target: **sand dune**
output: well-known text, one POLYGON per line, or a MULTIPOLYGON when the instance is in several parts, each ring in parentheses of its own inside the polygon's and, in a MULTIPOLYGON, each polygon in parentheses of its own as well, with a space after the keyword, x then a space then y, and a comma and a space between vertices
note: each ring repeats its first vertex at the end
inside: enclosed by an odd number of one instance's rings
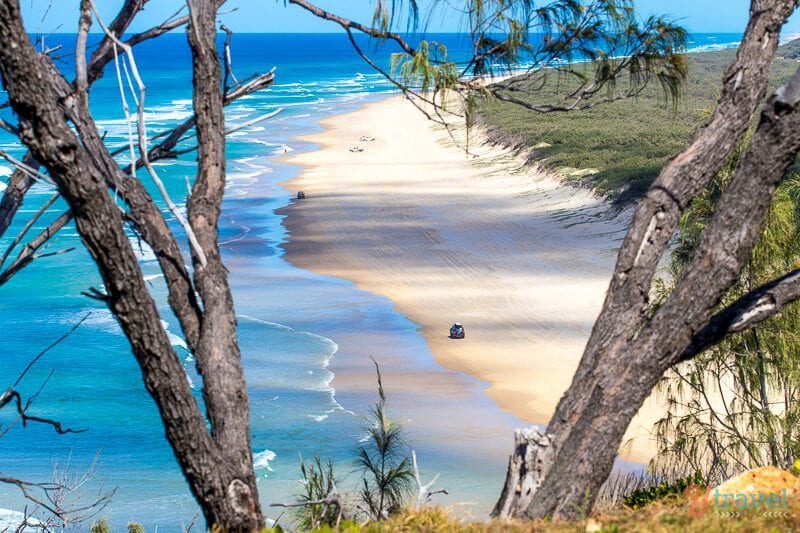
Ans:
MULTIPOLYGON (((481 378, 490 384, 487 394, 503 408, 532 423, 546 423, 570 381, 602 302, 628 215, 612 217, 603 202, 586 191, 566 186, 542 171, 523 166, 520 159, 500 149, 483 146, 472 147, 470 155, 454 144, 442 129, 429 122, 400 96, 367 105, 359 111, 325 120, 325 132, 306 139, 319 144, 321 149, 287 159, 304 167, 298 178, 284 185, 291 190, 303 190, 308 197, 285 209, 291 240, 286 246, 288 260, 303 268, 354 281, 360 288, 392 298, 400 311, 421 326, 423 335, 441 366, 481 378), (466 340, 448 339, 448 325, 457 320, 466 325, 466 340), (362 152, 349 151, 356 144, 364 148, 362 152), (374 141, 358 141, 364 136, 375 137, 374 141)), ((656 414, 651 402, 632 426, 628 437, 638 437, 625 456, 645 461, 653 449, 647 435, 656 414)))

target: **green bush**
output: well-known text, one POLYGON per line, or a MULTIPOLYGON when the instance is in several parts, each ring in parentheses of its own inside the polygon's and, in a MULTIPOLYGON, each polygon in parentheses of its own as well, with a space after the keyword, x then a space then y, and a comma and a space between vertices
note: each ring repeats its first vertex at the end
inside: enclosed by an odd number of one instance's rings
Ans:
POLYGON ((344 511, 337 502, 325 503, 311 503, 327 499, 335 493, 337 481, 334 474, 334 466, 331 460, 323 462, 319 456, 315 456, 313 460, 306 462, 301 459, 300 465, 302 490, 298 497, 298 503, 304 504, 297 508, 295 515, 301 530, 312 530, 319 527, 328 526, 334 527, 340 521, 344 511))
MULTIPOLYGON (((734 49, 716 52, 688 54, 689 76, 677 105, 667 102, 658 84, 653 84, 637 97, 606 103, 600 103, 587 110, 544 114, 535 112, 514 104, 488 98, 477 103, 476 122, 486 129, 489 140, 502 145, 525 150, 537 147, 532 154, 532 158, 562 175, 565 181, 587 187, 622 204, 638 199, 646 190, 665 164, 687 146, 694 132, 709 119, 717 103, 725 69, 734 57, 734 49), (571 175, 571 169, 595 169, 595 173, 571 175)), ((577 87, 573 80, 554 75, 540 88, 535 81, 528 82, 530 91, 526 99, 537 104, 556 101, 577 87)), ((795 61, 776 59, 773 65, 772 88, 789 79, 798 66, 795 61)), ((617 83, 617 95, 627 88, 625 80, 617 83)))
POLYGON ((675 496, 683 494, 686 489, 692 486, 699 487, 705 489, 707 484, 701 473, 698 470, 694 475, 678 479, 672 482, 665 480, 656 485, 636 490, 632 492, 624 498, 624 504, 633 509, 639 509, 655 501, 671 496, 675 496))
POLYGON ((103 517, 96 522, 92 523, 89 529, 90 533, 110 533, 111 531, 110 525, 109 525, 107 517, 103 517))

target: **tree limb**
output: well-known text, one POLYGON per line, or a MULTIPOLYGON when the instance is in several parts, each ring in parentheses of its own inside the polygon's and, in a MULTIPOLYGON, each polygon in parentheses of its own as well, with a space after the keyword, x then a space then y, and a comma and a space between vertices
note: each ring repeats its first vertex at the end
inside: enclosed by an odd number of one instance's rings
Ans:
POLYGON ((361 24, 339 16, 318 7, 310 2, 303 0, 289 0, 289 3, 296 5, 310 12, 318 17, 335 23, 347 30, 355 29, 373 38, 388 39, 392 40, 398 44, 403 51, 412 56, 415 56, 417 52, 402 36, 396 33, 381 30, 361 24))
POLYGON ((13 250, 24 237, 31 228, 52 205, 60 196, 60 193, 56 193, 44 203, 42 206, 28 221, 15 238, 13 242, 6 248, 6 250, 0 259, 0 268, 1 268, 13 250))
POLYGON ((593 365, 592 360, 598 354, 607 353, 612 346, 626 342, 641 325, 648 313, 650 288, 658 264, 678 224, 680 217, 692 198, 705 188, 743 137, 748 123, 765 96, 772 58, 777 47, 781 25, 795 9, 795 0, 774 0, 764 9, 753 12, 735 60, 726 73, 721 99, 707 126, 699 131, 690 145, 663 169, 636 209, 621 247, 603 308, 596 322, 584 355, 587 371, 593 365))
MULTIPOLYGON (((14 261, 4 270, 0 274, 0 286, 9 281, 13 276, 38 257, 36 253, 40 248, 46 244, 48 240, 65 226, 72 220, 72 214, 71 210, 67 210, 58 217, 32 240, 24 246, 14 261)), ((67 250, 72 250, 72 247, 67 250)))
POLYGON ((707 325, 697 333, 681 356, 682 361, 691 359, 703 351, 719 342, 727 336, 734 333, 745 331, 778 314, 783 307, 795 301, 800 299, 800 268, 779 278, 761 287, 754 289, 720 311, 709 320, 707 325))
MULTIPOLYGON (((116 46, 120 47, 125 52, 131 67, 134 78, 137 84, 139 93, 137 101, 137 121, 139 152, 142 163, 161 194, 169 209, 185 230, 192 249, 198 260, 201 267, 206 268, 206 255, 192 228, 170 197, 162 181, 157 174, 151 164, 148 157, 147 137, 144 108, 144 104, 146 93, 146 88, 139 72, 131 46, 122 42, 106 27, 94 5, 93 0, 88 0, 91 5, 98 23, 106 34, 113 42, 114 57, 116 61, 116 46)), ((130 121, 126 105, 126 118, 130 121)), ((132 171, 135 172, 135 164, 132 171)))

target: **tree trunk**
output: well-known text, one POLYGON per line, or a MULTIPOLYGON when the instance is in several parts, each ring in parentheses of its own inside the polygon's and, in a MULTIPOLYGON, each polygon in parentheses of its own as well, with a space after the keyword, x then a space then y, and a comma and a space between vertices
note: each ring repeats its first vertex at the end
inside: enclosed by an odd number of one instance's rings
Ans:
MULTIPOLYGON (((259 506, 249 441, 249 411, 236 337, 233 305, 216 243, 216 218, 207 215, 219 212, 224 184, 224 127, 220 99, 211 98, 209 106, 197 108, 198 126, 204 113, 208 114, 210 126, 199 135, 200 145, 209 144, 212 157, 202 158, 197 183, 212 183, 211 194, 202 200, 199 196, 206 191, 194 189, 193 199, 207 207, 201 213, 204 243, 212 253, 207 272, 195 264, 195 276, 204 314, 199 321, 200 309, 189 294, 180 252, 169 238, 163 245, 164 260, 181 264, 173 273, 185 285, 170 294, 185 312, 183 324, 197 346, 195 354, 204 377, 204 395, 212 430, 211 435, 185 378, 183 366, 172 347, 124 229, 122 214, 108 190, 108 180, 120 173, 101 141, 87 108, 86 95, 78 85, 65 96, 62 78, 52 71, 48 58, 38 56, 23 26, 18 0, 0 0, 0 74, 12 107, 19 119, 20 138, 50 175, 70 207, 80 237, 97 264, 106 289, 108 305, 130 341, 146 387, 158 406, 168 440, 210 527, 216 525, 227 531, 258 531, 265 523, 259 506), (75 135, 67 121, 67 115, 74 120, 80 139, 75 135)), ((131 217, 149 228, 160 228, 146 217, 156 208, 140 184, 122 186, 122 194, 133 197, 131 217)), ((203 6, 198 14, 194 1, 191 6, 199 26, 213 30, 216 8, 203 6)), ((213 40, 206 39, 199 50, 207 57, 213 52, 213 40)), ((212 85, 197 92, 220 90, 212 85)))
POLYGON ((518 433, 504 490, 494 510, 494 517, 576 518, 591 510, 601 486, 611 472, 618 448, 632 418, 669 366, 694 356, 712 340, 749 327, 777 311, 784 302, 779 294, 757 294, 743 305, 714 314, 720 302, 750 257, 775 189, 800 149, 800 72, 770 99, 762 114, 760 124, 690 262, 672 293, 651 319, 649 315, 649 292, 659 259, 663 255, 684 209, 715 175, 741 139, 765 93, 770 65, 782 25, 795 8, 794 0, 753 0, 749 24, 735 61, 726 76, 722 99, 709 125, 699 133, 688 148, 666 167, 638 206, 621 249, 609 292, 570 387, 560 401, 543 437, 531 431, 518 433))

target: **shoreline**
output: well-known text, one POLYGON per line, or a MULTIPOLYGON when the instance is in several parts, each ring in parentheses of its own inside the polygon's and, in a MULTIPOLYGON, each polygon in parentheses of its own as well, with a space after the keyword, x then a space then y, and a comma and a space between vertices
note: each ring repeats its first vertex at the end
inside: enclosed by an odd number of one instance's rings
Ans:
MULTIPOLYGON (((303 190, 308 197, 279 210, 288 234, 285 259, 297 267, 352 282, 360 289, 389 298, 402 314, 418 326, 437 363, 449 370, 463 373, 489 384, 484 393, 503 410, 529 423, 545 425, 562 393, 566 390, 603 300, 628 214, 606 221, 606 205, 587 191, 568 186, 548 173, 527 166, 505 149, 475 144, 469 156, 400 96, 393 96, 320 121, 323 131, 300 139, 317 144, 318 150, 280 158, 284 162, 302 167, 296 177, 279 184, 290 191, 303 190), (447 328, 455 319, 466 325, 467 338, 460 342, 447 338, 447 328), (364 152, 349 152, 352 145, 363 145, 364 152), (374 142, 358 142, 362 136, 376 137, 374 142)), ((628 461, 647 462, 654 452, 648 433, 659 413, 652 398, 631 425, 621 456, 628 461)))
MULTIPOLYGON (((391 418, 407 427, 409 444, 416 449, 424 477, 440 472, 441 487, 459 487, 459 491, 437 497, 437 503, 463 510, 465 515, 487 516, 501 489, 513 429, 523 422, 503 412, 482 393, 485 385, 470 377, 443 369, 435 361, 417 327, 403 315, 387 297, 359 290, 353 283, 290 265, 279 246, 289 238, 279 213, 292 200, 280 183, 298 174, 298 167, 284 163, 285 156, 274 153, 242 161, 271 168, 270 172, 245 180, 230 192, 243 192, 229 205, 227 226, 241 228, 242 235, 232 236, 226 249, 240 325, 240 340, 255 418, 253 447, 269 461, 261 465, 259 485, 270 498, 289 500, 297 477, 297 451, 307 458, 319 454, 341 465, 348 464, 363 435, 363 418, 376 399, 375 359, 380 365, 391 418), (285 412, 289 420, 277 426, 292 428, 290 432, 275 431, 275 421, 262 425, 263 409, 285 412), (307 342, 310 337, 325 343, 324 355, 307 342), (273 383, 297 383, 291 392, 273 383), (419 388, 427 390, 424 403, 419 401, 419 388), (475 431, 474 418, 481 419, 480 432, 475 431), (265 361, 280 362, 281 372, 265 361), (456 413, 443 421, 440 413, 456 413), (298 444, 297 435, 306 435, 298 444)), ((285 139, 293 154, 306 153, 315 147, 295 136, 285 139)), ((321 131, 320 115, 309 120, 302 135, 321 131)), ((361 102, 344 104, 347 111, 355 110, 365 103, 377 101, 384 95, 372 95, 361 102)), ((342 487, 357 490, 344 480, 342 487)))

